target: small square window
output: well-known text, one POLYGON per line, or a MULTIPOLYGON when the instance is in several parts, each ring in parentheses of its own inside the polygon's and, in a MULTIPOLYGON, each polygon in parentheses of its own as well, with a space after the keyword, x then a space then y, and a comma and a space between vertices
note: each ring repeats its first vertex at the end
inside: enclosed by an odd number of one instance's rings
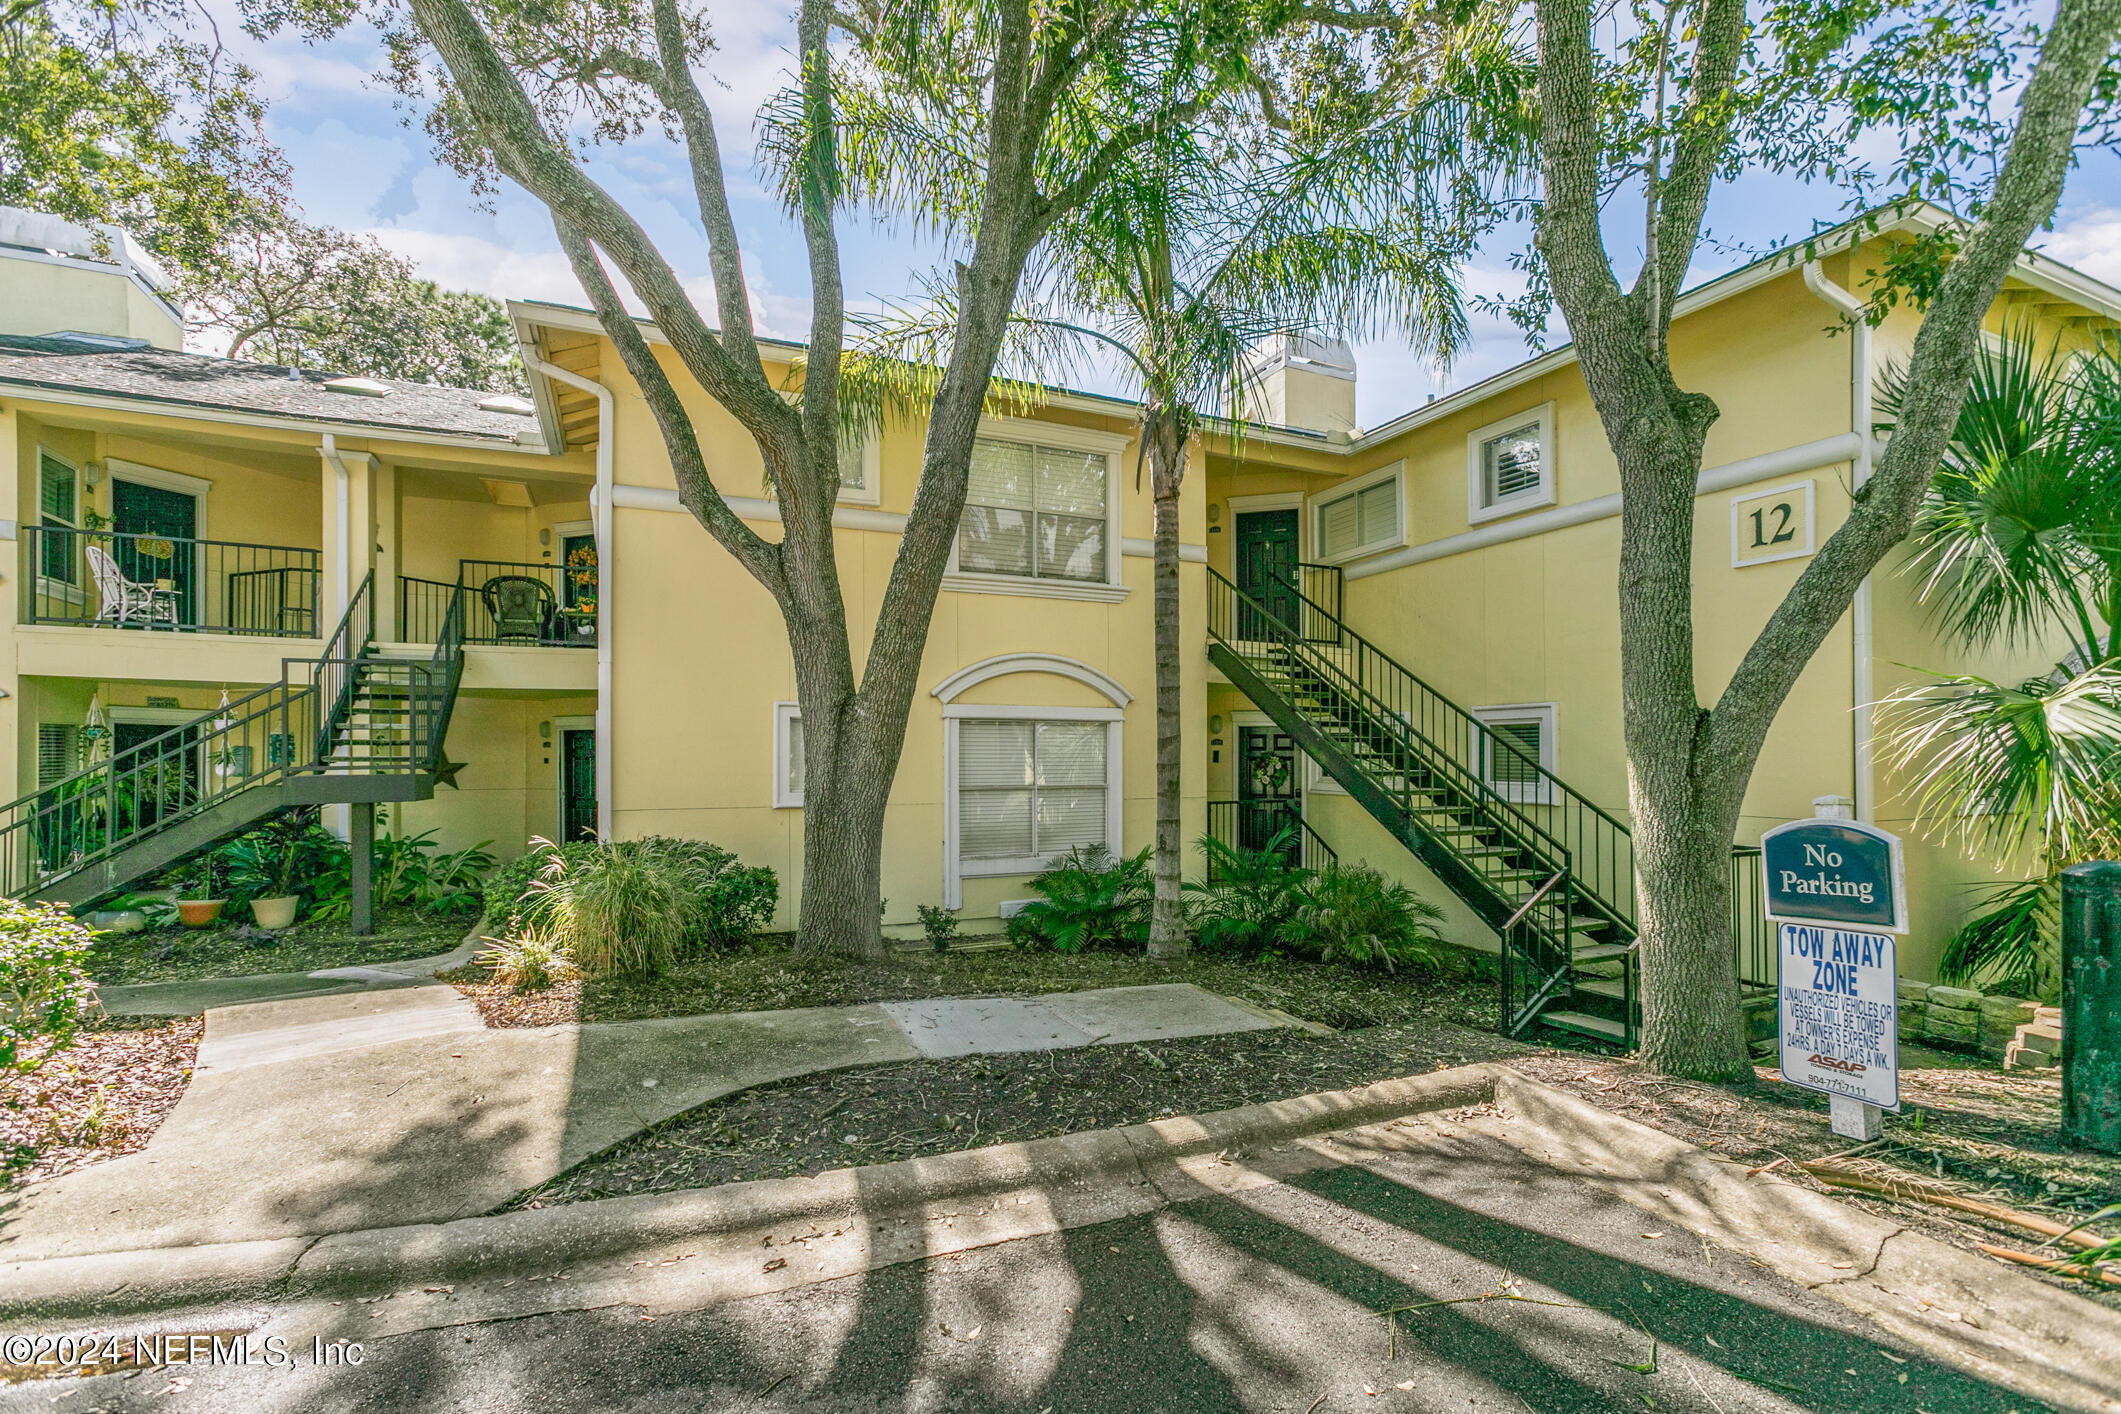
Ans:
POLYGON ((880 501, 880 432, 872 426, 857 432, 843 432, 838 442, 840 501, 874 505, 880 501))
POLYGON ((1553 804, 1553 777, 1555 770, 1555 704, 1518 704, 1472 709, 1472 714, 1485 729, 1481 746, 1481 770, 1483 779, 1501 796, 1516 803, 1553 804))
POLYGON ((1468 439, 1470 522, 1476 522, 1555 502, 1551 403, 1476 430, 1468 439))

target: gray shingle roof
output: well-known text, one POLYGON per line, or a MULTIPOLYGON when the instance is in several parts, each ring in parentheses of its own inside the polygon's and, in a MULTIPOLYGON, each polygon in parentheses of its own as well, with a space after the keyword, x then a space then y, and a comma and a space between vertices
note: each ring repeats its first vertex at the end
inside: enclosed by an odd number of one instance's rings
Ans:
POLYGON ((151 347, 134 341, 67 334, 0 336, 0 389, 66 391, 378 429, 458 436, 542 446, 535 418, 480 409, 479 402, 495 395, 486 391, 378 379, 390 390, 381 397, 332 392, 323 385, 341 375, 288 368, 151 347))

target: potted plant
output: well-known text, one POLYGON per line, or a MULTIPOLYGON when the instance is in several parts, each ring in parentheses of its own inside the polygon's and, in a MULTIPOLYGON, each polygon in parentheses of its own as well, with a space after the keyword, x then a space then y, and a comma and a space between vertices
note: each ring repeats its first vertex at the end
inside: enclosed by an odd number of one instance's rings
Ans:
POLYGON ((218 852, 228 871, 231 895, 247 899, 254 924, 264 931, 277 931, 292 925, 300 908, 302 882, 318 868, 316 830, 306 818, 280 819, 238 838, 218 852))
POLYGON ((218 922, 227 900, 218 894, 216 887, 218 876, 213 852, 209 851, 180 873, 175 903, 180 921, 188 928, 204 928, 218 922))
POLYGON ((567 556, 565 571, 573 592, 573 602, 568 608, 576 636, 591 638, 595 636, 598 587, 598 563, 595 546, 586 544, 578 547, 567 556))

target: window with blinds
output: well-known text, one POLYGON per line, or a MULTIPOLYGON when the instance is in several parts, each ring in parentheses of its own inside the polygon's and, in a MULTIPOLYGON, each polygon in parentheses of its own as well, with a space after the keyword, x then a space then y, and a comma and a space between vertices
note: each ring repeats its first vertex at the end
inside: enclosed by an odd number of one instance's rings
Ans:
POLYGON ((75 468, 48 452, 40 452, 38 480, 39 496, 39 524, 52 532, 42 537, 39 571, 43 578, 69 584, 78 583, 76 537, 65 532, 79 527, 78 476, 75 468))
POLYGON ((40 723, 37 728, 37 776, 40 789, 72 775, 81 768, 78 725, 59 723, 40 723))
POLYGON ((1106 723, 1007 720, 966 720, 959 723, 958 816, 959 855, 964 860, 1044 860, 1078 846, 1107 843, 1106 723))
POLYGON ((963 572, 1096 582, 1107 580, 1107 462, 1104 454, 982 438, 976 442, 971 460, 967 501, 960 524, 958 567, 963 572))
POLYGON ((1545 469, 1541 423, 1536 419, 1484 440, 1481 449, 1484 507, 1493 507, 1508 501, 1538 493, 1542 488, 1545 469))
POLYGON ((1317 553, 1322 560, 1332 561, 1399 542, 1400 534, 1397 478, 1392 478, 1320 503, 1316 513, 1317 553))
POLYGON ((1473 710, 1485 730, 1482 769, 1486 782, 1505 798, 1524 803, 1550 803, 1553 752, 1554 708, 1545 704, 1473 710))

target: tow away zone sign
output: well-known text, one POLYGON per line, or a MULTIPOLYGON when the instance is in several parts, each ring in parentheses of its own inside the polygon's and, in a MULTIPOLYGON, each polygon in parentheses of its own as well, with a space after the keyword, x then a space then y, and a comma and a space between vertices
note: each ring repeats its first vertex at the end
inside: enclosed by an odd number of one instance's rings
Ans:
POLYGON ((1895 938, 1887 934, 1848 930, 1828 924, 1780 924, 1779 1013, 1781 1071, 1790 1084, 1892 1110, 1899 1109, 1895 938))

